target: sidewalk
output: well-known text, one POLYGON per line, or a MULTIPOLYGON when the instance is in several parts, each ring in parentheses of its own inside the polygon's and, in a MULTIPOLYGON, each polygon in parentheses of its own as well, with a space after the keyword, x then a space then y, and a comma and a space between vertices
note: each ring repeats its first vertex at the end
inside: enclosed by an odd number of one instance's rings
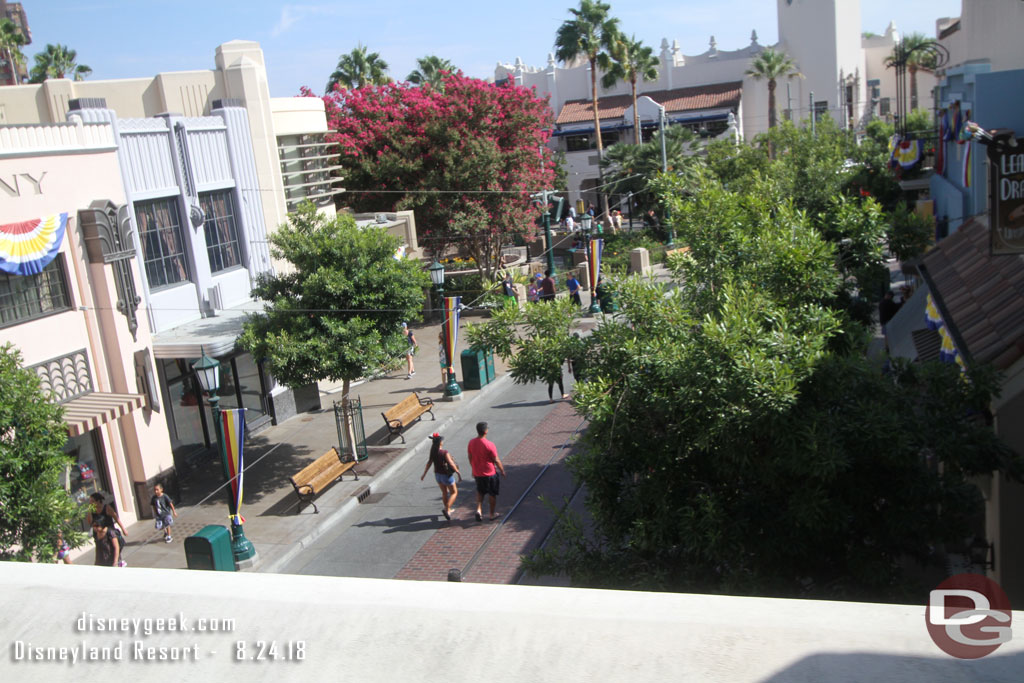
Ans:
MULTIPOLYGON (((436 342, 441 323, 413 326, 420 348, 415 360, 416 375, 407 380, 405 369, 354 384, 350 394, 362 400, 364 422, 369 446, 369 458, 357 465, 358 481, 347 474, 315 499, 319 514, 308 504, 296 515, 297 497, 288 478, 338 443, 332 403, 341 399, 341 384, 322 383, 320 410, 299 415, 246 439, 243 516, 246 535, 257 550, 255 571, 276 571, 295 553, 333 525, 372 488, 381 486, 396 463, 429 446, 428 435, 457 419, 475 401, 509 381, 506 363, 495 357, 495 380, 480 390, 463 389, 462 401, 444 401, 436 342), (405 443, 396 436, 390 446, 381 414, 411 392, 434 399, 433 422, 428 414, 403 432, 405 443)), ((226 496, 220 462, 213 458, 183 483, 171 543, 165 543, 151 520, 143 520, 129 527, 123 557, 130 567, 187 568, 183 540, 209 524, 228 526, 226 496)), ((93 564, 92 549, 75 559, 75 564, 93 564)), ((469 347, 464 335, 460 335, 457 352, 469 347)), ((460 365, 456 364, 457 379, 463 384, 460 365)))

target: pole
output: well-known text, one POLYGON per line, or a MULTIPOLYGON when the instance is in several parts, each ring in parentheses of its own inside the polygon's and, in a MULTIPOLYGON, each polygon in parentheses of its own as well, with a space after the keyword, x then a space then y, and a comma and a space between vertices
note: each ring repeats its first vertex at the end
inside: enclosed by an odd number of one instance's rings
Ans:
MULTIPOLYGON (((659 123, 661 142, 662 166, 662 173, 667 175, 667 157, 665 127, 665 107, 661 106, 659 110, 659 123)), ((674 232, 667 209, 666 208, 665 219, 667 223, 667 237, 666 246, 671 248, 674 244, 674 232)))
POLYGON ((547 268, 554 277, 556 271, 553 255, 553 247, 550 220, 550 211, 548 198, 550 191, 542 191, 543 222, 545 233, 545 241, 547 268))
MULTIPOLYGON (((256 555, 255 548, 245 535, 242 523, 236 524, 232 521, 231 527, 232 539, 232 552, 236 567, 242 562, 250 559, 256 555)), ((230 475, 223 431, 223 424, 221 418, 221 410, 219 406, 220 397, 211 391, 209 398, 212 416, 214 420, 219 452, 221 456, 222 468, 225 479, 230 483, 230 475)), ((231 490, 229 485, 226 490, 230 502, 231 490)))
POLYGON ((791 122, 792 119, 792 104, 791 89, 791 85, 788 78, 786 83, 787 93, 787 98, 786 119, 791 122))
POLYGON ((809 95, 809 102, 811 115, 811 119, 812 137, 816 137, 816 111, 814 105, 814 94, 812 90, 809 95))

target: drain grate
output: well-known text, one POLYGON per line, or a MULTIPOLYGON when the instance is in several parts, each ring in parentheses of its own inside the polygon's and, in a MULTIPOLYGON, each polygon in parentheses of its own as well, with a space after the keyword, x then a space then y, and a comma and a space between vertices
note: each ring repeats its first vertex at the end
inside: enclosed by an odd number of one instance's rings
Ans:
POLYGON ((366 496, 366 497, 360 501, 367 504, 373 504, 378 503, 389 494, 385 492, 383 493, 379 493, 366 496))
POLYGON ((369 485, 364 485, 357 489, 352 495, 357 498, 358 502, 362 503, 371 495, 371 491, 369 485))

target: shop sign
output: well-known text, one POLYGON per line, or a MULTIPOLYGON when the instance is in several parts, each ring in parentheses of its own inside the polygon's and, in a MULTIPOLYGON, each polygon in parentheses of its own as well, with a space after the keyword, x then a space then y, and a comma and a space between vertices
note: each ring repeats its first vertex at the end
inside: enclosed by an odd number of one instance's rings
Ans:
POLYGON ((998 148, 990 147, 988 156, 992 164, 992 174, 990 211, 991 237, 991 253, 995 255, 1024 254, 1024 148, 998 148))

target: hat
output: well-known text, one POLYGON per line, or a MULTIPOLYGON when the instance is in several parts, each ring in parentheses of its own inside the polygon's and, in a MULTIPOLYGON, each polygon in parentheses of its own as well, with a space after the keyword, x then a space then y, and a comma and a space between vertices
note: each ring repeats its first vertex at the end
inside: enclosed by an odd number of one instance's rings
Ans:
POLYGON ((543 275, 539 272, 535 274, 535 277, 538 279, 543 279, 543 275))
POLYGON ((403 328, 407 328, 407 323, 405 322, 403 322, 402 325, 403 328))

